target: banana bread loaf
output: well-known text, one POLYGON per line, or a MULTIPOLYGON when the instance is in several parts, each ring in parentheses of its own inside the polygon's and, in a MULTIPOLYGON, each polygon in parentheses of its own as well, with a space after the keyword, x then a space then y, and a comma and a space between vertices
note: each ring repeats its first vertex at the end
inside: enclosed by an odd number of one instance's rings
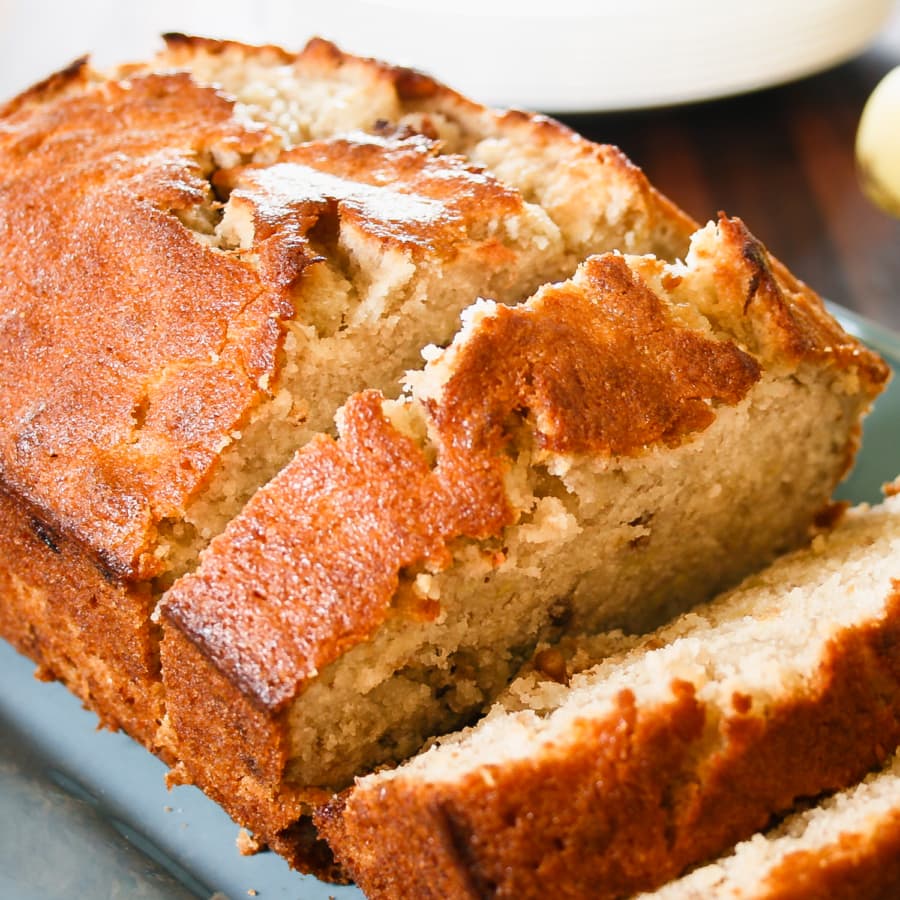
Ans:
POLYGON ((723 218, 689 241, 695 223, 653 189, 617 149, 591 144, 551 119, 485 109, 419 73, 343 54, 323 40, 299 53, 170 35, 158 59, 100 73, 83 60, 16 98, 0 110, 0 228, 7 265, 0 272, 0 633, 39 663, 39 673, 65 681, 110 727, 122 727, 198 782, 262 838, 302 866, 321 863, 307 855, 307 811, 357 772, 412 751, 432 732, 476 715, 540 638, 613 623, 643 628, 798 542, 852 460, 861 416, 888 376, 886 367, 835 326, 820 300, 771 258, 738 221, 723 218), (485 295, 452 347, 409 381, 411 397, 396 400, 402 371, 416 364, 423 345, 447 344, 461 311, 485 295), (291 538, 275 552, 299 497, 308 531, 331 534, 318 558, 291 538), (269 582, 257 584, 233 572, 226 607, 206 588, 244 552, 269 582), (246 634, 270 641, 235 650, 234 630, 263 610, 264 627, 246 634), (165 653, 151 611, 174 583, 164 607, 165 653), (343 439, 327 438, 336 408, 345 403, 343 439), (233 521, 194 580, 202 550, 233 521), (544 284, 574 279, 541 291, 516 314, 515 305, 544 284))
POLYGON ((163 670, 173 743, 182 773, 214 796, 238 819, 275 845, 310 804, 349 784, 354 775, 412 754, 430 735, 454 728, 476 714, 501 691, 540 639, 618 626, 640 631, 715 592, 800 541, 846 466, 859 412, 883 374, 877 363, 839 333, 811 298, 779 284, 764 252, 739 221, 722 218, 696 234, 685 264, 611 254, 587 259, 572 280, 545 288, 514 309, 483 301, 464 314, 464 328, 445 352, 431 351, 424 371, 407 376, 409 397, 391 402, 372 392, 350 398, 339 419, 340 439, 317 438, 253 499, 205 553, 199 570, 177 582, 161 601, 163 670))
POLYGON ((159 752, 158 727, 164 716, 156 630, 149 618, 157 598, 177 576, 193 567, 200 550, 311 435, 331 426, 334 412, 352 391, 373 386, 394 395, 403 371, 417 362, 422 345, 450 340, 461 310, 480 295, 511 303, 574 271, 583 247, 684 255, 692 222, 656 192, 618 150, 589 143, 550 120, 486 111, 422 76, 348 56, 319 40, 299 54, 170 35, 166 52, 152 62, 101 74, 81 60, 0 109, 0 225, 6 262, 0 274, 0 385, 6 409, 0 423, 0 632, 39 663, 45 676, 63 679, 111 727, 121 726, 159 752), (454 133, 453 153, 435 129, 454 133))

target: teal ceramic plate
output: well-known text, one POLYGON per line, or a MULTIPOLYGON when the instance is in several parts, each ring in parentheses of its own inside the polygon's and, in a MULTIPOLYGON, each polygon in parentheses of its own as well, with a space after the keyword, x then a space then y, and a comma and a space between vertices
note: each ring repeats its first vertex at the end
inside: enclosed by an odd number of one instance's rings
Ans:
MULTIPOLYGON (((292 872, 274 853, 241 858, 235 846, 237 827, 196 789, 181 786, 168 793, 163 784, 165 767, 123 735, 96 731, 96 718, 80 708, 78 701, 58 684, 41 684, 32 678, 33 665, 0 640, 0 845, 0 897, 22 900, 72 900, 76 898, 145 898, 151 900, 218 897, 306 900, 360 900, 356 888, 330 886, 292 872)), ((900 473, 900 376, 880 399, 866 425, 862 450, 854 473, 841 488, 840 496, 853 501, 877 501, 881 484, 900 473)), ((831 307, 847 329, 881 352, 900 374, 900 338, 838 307, 831 307)))
POLYGON ((855 502, 879 502, 882 485, 900 475, 900 335, 895 334, 836 304, 828 304, 829 308, 845 329, 881 354, 893 368, 894 378, 865 422, 862 445, 854 470, 837 491, 837 497, 855 502))

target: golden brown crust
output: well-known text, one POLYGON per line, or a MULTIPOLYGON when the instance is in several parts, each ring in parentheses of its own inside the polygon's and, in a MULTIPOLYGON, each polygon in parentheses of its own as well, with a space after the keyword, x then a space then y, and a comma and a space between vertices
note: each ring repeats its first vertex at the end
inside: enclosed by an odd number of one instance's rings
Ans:
POLYGON ((345 879, 324 843, 318 840, 306 815, 312 804, 324 802, 328 792, 295 789, 281 779, 287 758, 286 731, 280 717, 263 711, 211 663, 189 638, 170 628, 161 644, 161 656, 168 687, 177 701, 168 705, 171 728, 178 740, 166 748, 172 758, 187 760, 174 769, 171 781, 196 784, 225 809, 237 823, 252 830, 256 839, 282 855, 296 868, 336 882, 345 879))
POLYGON ((715 417, 712 402, 735 405, 760 377, 758 362, 728 341, 719 341, 676 324, 662 299, 633 274, 622 256, 591 257, 581 269, 581 281, 547 288, 525 307, 498 310, 497 316, 485 320, 454 360, 454 372, 431 413, 446 446, 486 447, 499 445, 501 429, 514 409, 528 410, 539 445, 552 452, 629 456, 658 444, 673 446, 708 427, 715 417))
POLYGON ((868 832, 844 834, 820 851, 797 851, 786 856, 778 867, 767 876, 754 895, 761 900, 874 900, 895 900, 900 894, 900 809, 878 819, 868 832))
POLYGON ((796 798, 844 788, 881 763, 900 738, 900 592, 893 593, 883 619, 844 629, 832 640, 806 695, 754 711, 741 704, 717 722, 719 739, 710 750, 704 726, 708 713, 687 685, 673 685, 673 701, 650 708, 636 707, 627 691, 620 696, 616 712, 604 719, 582 719, 572 727, 571 737, 524 759, 476 770, 452 782, 429 784, 404 775, 351 789, 337 810, 318 815, 317 822, 339 859, 370 898, 441 897, 543 897, 550 888, 561 897, 620 897, 661 885, 691 865, 719 853, 763 827, 773 813, 789 809, 796 798), (445 871, 470 888, 429 887, 445 871))
POLYGON ((510 421, 526 415, 540 445, 559 452, 600 456, 638 454, 654 444, 675 445, 710 425, 715 416, 710 401, 735 404, 760 377, 757 363, 731 343, 715 340, 677 324, 661 299, 631 273, 622 256, 591 258, 576 281, 544 289, 524 307, 497 307, 494 315, 484 318, 454 357, 453 372, 439 399, 428 402, 440 454, 433 470, 421 449, 384 420, 379 396, 371 392, 352 397, 345 407, 341 441, 323 438, 306 447, 276 479, 260 491, 205 555, 200 571, 179 581, 161 606, 166 623, 187 633, 233 681, 264 706, 275 711, 294 698, 308 680, 351 647, 369 638, 389 614, 402 569, 421 563, 441 567, 452 561, 448 545, 456 538, 492 538, 515 519, 504 489, 510 421))
POLYGON ((237 49, 259 58, 269 57, 280 63, 287 64, 296 59, 296 54, 290 53, 277 45, 249 45, 241 42, 189 35, 178 32, 169 32, 162 35, 168 51, 175 54, 183 51, 189 58, 197 49, 212 55, 220 54, 232 49, 237 49))
MULTIPOLYGON (((256 59, 269 57, 275 62, 325 77, 336 75, 345 67, 359 71, 374 83, 387 82, 407 111, 420 112, 426 116, 436 111, 451 118, 476 122, 480 132, 487 136, 510 137, 515 143, 542 148, 555 156, 558 164, 570 170, 574 179, 584 182, 586 190, 608 188, 608 183, 596 184, 597 172, 615 173, 616 180, 631 187, 635 207, 641 206, 647 218, 647 223, 635 223, 638 227, 659 226, 669 232, 659 247, 686 249, 689 237, 697 228, 697 222, 652 187, 642 172, 617 147, 590 142, 560 122, 549 117, 519 110, 494 110, 473 101, 427 74, 411 68, 346 53, 327 40, 314 37, 298 54, 290 54, 277 47, 267 46, 260 49, 233 41, 218 41, 181 35, 168 35, 168 58, 189 66, 192 55, 199 52, 215 55, 229 53, 256 59)), ((599 248, 582 247, 582 256, 599 248)))
POLYGON ((125 585, 80 546, 43 521, 36 511, 0 491, 0 635, 37 663, 40 677, 60 679, 97 713, 104 727, 123 728, 152 749, 157 749, 156 732, 163 715, 159 665, 149 619, 153 601, 148 585, 125 585))
POLYGON ((82 87, 87 84, 90 71, 88 63, 88 57, 84 56, 77 59, 61 70, 50 75, 5 103, 0 108, 0 118, 5 118, 27 106, 47 102, 67 91, 82 87))
POLYGON ((880 357, 844 331, 826 309, 820 297, 768 254, 761 242, 751 234, 743 222, 720 213, 718 221, 720 240, 716 245, 715 282, 719 295, 729 307, 730 318, 744 329, 748 344, 756 347, 764 360, 783 365, 795 365, 803 360, 832 366, 858 375, 866 392, 873 396, 880 392, 890 376, 890 369, 880 357))
POLYGON ((211 89, 199 87, 185 74, 139 76, 127 83, 108 82, 76 94, 13 110, 0 124, 0 228, 9 265, 0 274, 0 380, 9 404, 0 432, 0 471, 7 487, 35 504, 60 527, 93 548, 117 574, 146 578, 159 564, 150 552, 158 521, 177 514, 207 475, 223 443, 260 396, 259 380, 273 372, 281 333, 277 321, 294 311, 283 295, 262 285, 252 265, 212 251, 179 222, 176 212, 206 200, 208 190, 196 157, 217 144, 248 153, 266 139, 262 132, 246 130, 232 119, 232 104, 211 89))
POLYGON ((345 408, 343 436, 339 443, 323 436, 304 448, 274 481, 259 491, 222 537, 213 542, 198 573, 182 579, 167 595, 161 607, 165 623, 188 634, 226 674, 266 709, 279 709, 293 698, 302 684, 350 647, 366 639, 386 619, 401 568, 421 559, 444 560, 448 535, 495 533, 509 518, 500 472, 485 471, 474 516, 467 521, 444 482, 431 470, 421 450, 383 417, 380 394, 367 392, 351 399, 345 408))

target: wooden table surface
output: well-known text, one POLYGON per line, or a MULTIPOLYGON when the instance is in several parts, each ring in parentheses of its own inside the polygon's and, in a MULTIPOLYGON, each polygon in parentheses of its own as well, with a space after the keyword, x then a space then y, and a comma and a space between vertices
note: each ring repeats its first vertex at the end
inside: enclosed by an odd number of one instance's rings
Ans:
POLYGON ((750 229, 799 276, 825 296, 881 324, 900 332, 900 222, 879 210, 861 193, 854 162, 855 133, 865 101, 882 76, 900 62, 900 42, 880 47, 845 65, 799 82, 740 97, 675 108, 610 115, 566 117, 564 121, 592 139, 617 144, 642 167, 654 184, 699 220, 706 221, 720 209, 744 219, 750 229))

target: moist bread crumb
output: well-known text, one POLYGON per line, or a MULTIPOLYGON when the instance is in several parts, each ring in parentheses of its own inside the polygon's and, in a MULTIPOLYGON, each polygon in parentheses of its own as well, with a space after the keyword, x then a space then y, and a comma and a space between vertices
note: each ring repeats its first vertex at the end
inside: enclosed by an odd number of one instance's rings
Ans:
POLYGON ((236 840, 236 845, 238 850, 241 855, 246 856, 254 855, 260 851, 261 846, 258 840, 245 829, 240 828, 236 840))

